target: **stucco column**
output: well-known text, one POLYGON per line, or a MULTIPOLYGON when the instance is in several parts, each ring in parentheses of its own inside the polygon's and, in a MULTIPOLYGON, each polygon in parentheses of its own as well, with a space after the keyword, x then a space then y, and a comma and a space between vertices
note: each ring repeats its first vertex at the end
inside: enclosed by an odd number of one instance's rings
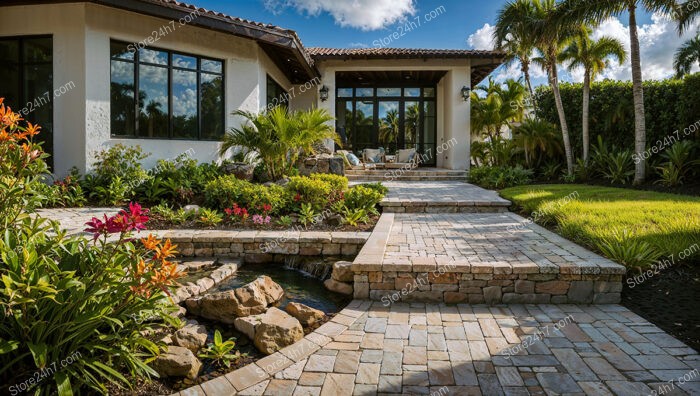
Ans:
MULTIPOLYGON (((325 101, 321 101, 319 94, 317 97, 317 105, 319 109, 325 109, 334 119, 328 123, 335 131, 336 120, 335 122, 336 112, 336 94, 335 73, 335 69, 329 68, 320 70, 322 82, 317 88, 318 90, 325 85, 328 89, 328 99, 325 101)), ((330 150, 334 150, 335 146, 332 140, 328 139, 325 143, 330 150)))
POLYGON ((436 156, 443 158, 444 167, 448 169, 463 170, 469 170, 470 134, 470 101, 464 101, 461 92, 463 86, 471 86, 469 66, 451 69, 445 76, 444 93, 443 99, 444 103, 444 138, 437 142, 436 156))

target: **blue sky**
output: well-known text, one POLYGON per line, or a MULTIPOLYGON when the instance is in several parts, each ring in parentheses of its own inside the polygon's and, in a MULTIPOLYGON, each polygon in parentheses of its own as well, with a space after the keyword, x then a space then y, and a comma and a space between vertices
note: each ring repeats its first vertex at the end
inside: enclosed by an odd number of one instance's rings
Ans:
MULTIPOLYGON (((413 48, 488 49, 491 45, 489 40, 498 10, 505 4, 505 0, 262 0, 188 0, 198 6, 255 21, 269 23, 297 31, 305 46, 344 47, 375 47, 380 46, 413 48), (402 35, 398 40, 388 39, 395 31, 402 35)), ((672 73, 672 57, 675 50, 685 40, 696 33, 693 28, 684 38, 679 38, 674 29, 673 23, 660 16, 643 14, 638 17, 644 72, 646 79, 659 79, 669 77, 672 73)), ((629 45, 629 35, 626 20, 614 19, 608 21, 595 30, 594 36, 608 35, 620 39, 625 45, 629 45)), ((613 65, 599 78, 629 79, 630 73, 628 65, 613 65)), ((510 69, 502 68, 495 72, 496 78, 518 77, 518 66, 514 65, 510 69)), ((578 81, 582 78, 582 73, 575 71, 570 74, 564 71, 562 79, 578 81)), ((536 83, 544 83, 543 75, 535 73, 536 83)))

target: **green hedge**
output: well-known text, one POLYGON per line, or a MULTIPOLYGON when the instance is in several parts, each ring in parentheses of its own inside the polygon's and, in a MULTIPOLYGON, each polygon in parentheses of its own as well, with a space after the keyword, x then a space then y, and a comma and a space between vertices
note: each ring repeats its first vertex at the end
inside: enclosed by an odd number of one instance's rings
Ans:
MULTIPOLYGON (((680 129, 681 131, 700 120, 700 72, 680 80, 644 81, 644 90, 646 117, 647 145, 649 146, 680 129)), ((590 130, 591 142, 595 141, 597 135, 601 135, 607 143, 632 148, 634 143, 634 116, 632 86, 632 82, 606 81, 592 84, 590 107, 590 130)), ((582 128, 582 84, 561 83, 561 92, 575 155, 580 156, 582 144, 581 134, 582 128)), ((537 105, 536 114, 540 117, 559 125, 558 117, 551 89, 545 85, 537 89, 536 96, 537 105)), ((700 141, 700 134, 696 134, 695 139, 700 141)))

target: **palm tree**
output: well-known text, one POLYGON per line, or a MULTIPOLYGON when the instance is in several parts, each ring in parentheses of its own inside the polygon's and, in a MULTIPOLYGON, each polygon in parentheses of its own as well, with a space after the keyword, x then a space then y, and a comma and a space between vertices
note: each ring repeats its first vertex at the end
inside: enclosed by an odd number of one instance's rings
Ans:
POLYGON ((596 41, 591 39, 590 35, 592 31, 588 26, 582 26, 580 33, 576 36, 572 42, 560 55, 560 60, 564 62, 570 62, 568 69, 571 71, 579 67, 584 69, 583 95, 582 106, 582 128, 583 150, 583 160, 587 165, 589 157, 589 147, 590 143, 589 132, 589 113, 590 91, 591 81, 594 81, 597 75, 609 65, 609 58, 615 58, 621 65, 626 59, 626 52, 622 43, 618 40, 612 37, 605 36, 596 41))
MULTIPOLYGON (((638 157, 644 158, 643 153, 646 148, 646 131, 642 72, 641 68, 640 49, 637 22, 637 8, 641 6, 648 13, 660 12, 668 14, 678 15, 679 7, 676 0, 565 0, 557 8, 555 19, 559 26, 587 24, 597 24, 611 17, 617 16, 627 12, 629 16, 629 29, 631 50, 630 54, 632 73, 634 106, 635 110, 635 152, 638 157)), ((646 162, 643 160, 635 162, 634 184, 641 184, 645 178, 646 162)))
POLYGON ((557 135, 557 129, 555 125, 540 119, 528 119, 522 124, 514 129, 514 140, 518 146, 522 148, 524 153, 527 166, 539 165, 542 159, 542 154, 549 154, 550 156, 561 153, 561 142, 557 135))
MULTIPOLYGON (((525 30, 516 27, 504 37, 499 37, 495 33, 496 49, 501 50, 505 52, 504 65, 509 67, 514 61, 519 61, 521 69, 531 98, 534 98, 534 92, 532 87, 530 71, 531 57, 534 47, 525 30)), ((529 3, 525 1, 518 1, 518 6, 528 7, 529 3)))
POLYGON ((554 23, 556 4, 555 0, 515 0, 508 3, 500 12, 496 23, 495 36, 497 42, 503 42, 510 34, 514 35, 520 33, 527 35, 528 39, 539 51, 541 56, 533 60, 541 66, 547 72, 548 80, 554 96, 559 119, 566 156, 568 174, 573 174, 574 166, 574 159, 571 147, 567 122, 559 88, 557 67, 559 53, 567 43, 568 39, 571 35, 568 28, 554 23))
POLYGON ((328 122, 334 120, 325 110, 319 109, 289 113, 285 107, 277 106, 265 113, 257 114, 240 110, 233 113, 246 119, 240 127, 233 128, 224 135, 219 153, 222 158, 230 148, 240 148, 244 154, 255 154, 265 166, 268 178, 273 181, 290 172, 302 154, 313 154, 315 144, 326 139, 339 140, 328 122))
POLYGON ((500 134, 502 127, 512 122, 517 122, 522 120, 524 116, 523 105, 523 100, 526 94, 526 89, 519 80, 508 79, 503 86, 499 85, 491 76, 487 85, 479 85, 471 94, 471 103, 472 131, 476 133, 482 133, 493 143, 500 134))
POLYGON ((674 56, 674 68, 676 71, 676 77, 680 78, 687 74, 689 74, 694 63, 698 63, 700 66, 700 33, 699 35, 683 44, 676 52, 674 56))

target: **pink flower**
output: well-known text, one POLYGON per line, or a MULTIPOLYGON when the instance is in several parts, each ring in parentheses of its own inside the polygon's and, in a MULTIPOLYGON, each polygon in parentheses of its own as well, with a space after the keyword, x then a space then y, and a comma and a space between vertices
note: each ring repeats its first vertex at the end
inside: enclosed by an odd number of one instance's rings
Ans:
POLYGON ((253 223, 256 224, 264 224, 264 219, 261 215, 257 214, 256 214, 252 216, 253 223))
POLYGON ((95 241, 102 235, 106 235, 117 232, 121 232, 122 228, 121 221, 115 216, 108 218, 105 213, 103 221, 94 216, 89 222, 85 223, 89 227, 84 230, 85 231, 93 234, 93 240, 95 241))
POLYGON ((125 232, 133 230, 141 230, 146 229, 145 223, 150 219, 145 215, 148 213, 148 209, 144 209, 137 203, 129 203, 129 212, 122 210, 116 217, 120 220, 116 220, 122 225, 121 231, 125 232))

